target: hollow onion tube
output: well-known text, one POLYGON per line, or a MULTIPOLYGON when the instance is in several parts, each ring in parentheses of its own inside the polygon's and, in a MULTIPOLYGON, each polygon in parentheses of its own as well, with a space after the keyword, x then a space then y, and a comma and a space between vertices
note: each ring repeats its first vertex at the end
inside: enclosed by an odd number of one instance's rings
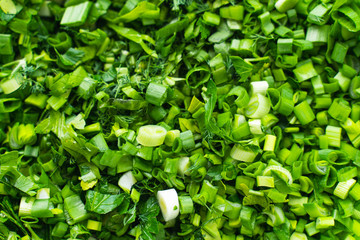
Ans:
POLYGON ((271 106, 273 109, 283 115, 288 116, 291 114, 294 108, 294 103, 292 99, 286 98, 280 95, 280 91, 277 89, 271 88, 267 90, 267 95, 270 100, 271 106))
POLYGON ((339 21, 340 24, 344 27, 351 32, 358 32, 360 29, 360 17, 358 12, 350 6, 349 5, 345 5, 336 10, 334 12, 333 10, 332 16, 335 20, 339 21))
POLYGON ((186 130, 188 131, 181 132, 179 137, 180 137, 182 144, 183 149, 187 151, 193 149, 195 147, 195 143, 194 136, 191 130, 186 130))
POLYGON ((192 213, 194 209, 193 202, 190 196, 184 195, 183 196, 179 196, 180 212, 181 214, 185 214, 192 213))
POLYGON ((351 112, 351 108, 349 104, 346 100, 338 98, 334 99, 329 109, 328 110, 328 114, 333 118, 341 122, 345 122, 350 114, 351 112))
POLYGON ((322 25, 326 23, 329 20, 330 14, 329 14, 332 8, 332 4, 320 4, 315 7, 315 8, 311 10, 307 18, 307 21, 318 25, 322 25))
POLYGON ((167 131, 164 127, 159 126, 155 125, 146 125, 139 128, 139 132, 137 137, 136 139, 141 145, 149 147, 153 147, 162 145, 165 139, 165 138, 167 131))
POLYGON ((271 176, 257 176, 257 186, 260 187, 268 187, 273 188, 275 186, 274 183, 274 178, 271 176))
POLYGON ((302 125, 305 125, 309 123, 315 119, 315 115, 307 101, 304 101, 299 104, 295 106, 294 111, 295 115, 302 125))
POLYGON ((205 206, 207 202, 212 203, 216 200, 216 195, 218 191, 218 187, 217 186, 213 186, 209 181, 205 180, 204 180, 199 194, 197 194, 193 197, 193 201, 194 201, 199 204, 205 206))
POLYGON ((245 162, 253 162, 257 154, 254 152, 249 148, 244 147, 240 145, 234 145, 230 152, 230 155, 233 159, 245 162))
POLYGON ((19 216, 31 216, 31 210, 33 205, 35 201, 35 197, 22 197, 20 202, 19 211, 19 216))
POLYGON ((320 232, 320 230, 316 229, 316 224, 313 220, 313 222, 311 222, 305 225, 305 229, 308 236, 312 236, 320 232))
POLYGON ((274 151, 276 142, 276 136, 268 134, 268 135, 265 136, 264 150, 265 151, 274 151))
POLYGON ((330 149, 326 149, 320 150, 318 151, 320 159, 326 160, 327 161, 333 165, 344 165, 348 164, 350 160, 348 154, 352 149, 345 145, 343 146, 342 147, 342 151, 330 149))
POLYGON ((270 176, 271 174, 271 172, 273 172, 277 173, 278 176, 283 177, 281 178, 289 184, 289 185, 293 183, 293 178, 290 172, 290 171, 283 167, 275 165, 271 165, 267 167, 264 170, 262 175, 265 176, 270 176))
POLYGON ((250 132, 252 133, 250 134, 257 135, 262 135, 263 133, 262 129, 261 120, 259 119, 249 119, 248 123, 250 132))
POLYGON ((285 219, 285 215, 283 209, 277 206, 272 205, 269 210, 263 212, 269 217, 270 222, 271 221, 272 226, 278 226, 284 223, 286 218, 285 219))
POLYGON ((338 147, 340 147, 341 140, 341 136, 342 128, 334 126, 332 126, 328 125, 326 128, 326 135, 328 138, 328 142, 329 146, 338 147))
POLYGON ((250 164, 243 170, 243 174, 247 176, 254 177, 254 178, 259 175, 260 175, 263 170, 265 169, 266 165, 264 163, 260 162, 255 162, 250 164))
POLYGON ((193 114, 199 110, 200 108, 204 107, 205 104, 199 100, 199 99, 194 96, 193 96, 189 106, 187 109, 191 114, 193 114))
POLYGON ((157 192, 157 197, 164 220, 167 222, 174 219, 179 215, 180 209, 178 195, 175 189, 171 188, 173 189, 162 190, 157 192))
POLYGON ((150 83, 147 88, 145 97, 146 101, 157 106, 161 106, 166 100, 167 96, 167 87, 163 85, 156 83, 150 83))
POLYGON ((304 192, 309 194, 310 193, 313 191, 314 185, 312 181, 307 177, 306 176, 302 176, 299 178, 300 186, 300 190, 304 192))
POLYGON ((171 130, 167 132, 165 138, 164 142, 167 146, 171 147, 175 141, 175 139, 180 137, 180 131, 176 129, 177 130, 171 130))
POLYGON ((267 114, 269 113, 271 105, 270 106, 270 102, 268 98, 261 94, 258 93, 253 96, 250 99, 245 111, 245 115, 250 118, 255 118, 259 119, 263 117, 267 114))
POLYGON ((303 174, 310 174, 311 172, 308 165, 309 165, 309 160, 310 152, 305 152, 301 158, 301 160, 303 163, 302 170, 303 174))
POLYGON ((254 229, 255 228, 256 212, 254 208, 247 206, 243 206, 240 212, 240 217, 243 225, 248 228, 250 229, 254 229))
POLYGON ((199 66, 201 67, 196 67, 191 69, 186 75, 186 82, 189 87, 192 88, 196 89, 197 88, 201 85, 207 82, 210 78, 211 74, 209 69, 203 66, 199 66))
POLYGON ((328 168, 325 174, 321 179, 319 183, 322 186, 326 188, 330 188, 334 186, 336 184, 337 180, 337 170, 333 167, 332 166, 328 168))
POLYGON ((261 28, 265 35, 269 35, 271 33, 275 30, 275 26, 274 25, 271 21, 271 17, 270 12, 267 11, 260 15, 258 17, 261 23, 261 28))
POLYGON ((346 130, 344 131, 346 131, 350 141, 352 141, 355 146, 354 141, 359 135, 360 133, 360 126, 359 124, 355 124, 351 118, 347 118, 344 123, 340 123, 340 126, 346 130))
POLYGON ((166 158, 164 164, 164 172, 171 174, 176 173, 177 173, 178 169, 178 164, 179 158, 166 158))
POLYGON ((233 102, 239 107, 241 108, 247 106, 249 102, 250 99, 246 89, 240 86, 235 86, 237 87, 233 87, 226 96, 226 101, 230 104, 233 102), (234 100, 233 101, 232 96, 236 96, 238 97, 234 100))
POLYGON ((180 176, 184 177, 184 175, 189 175, 189 171, 188 173, 187 171, 191 165, 190 160, 190 158, 188 157, 181 157, 178 161, 177 163, 178 165, 177 171, 180 176))
POLYGON ((349 89, 349 94, 352 99, 359 99, 360 97, 359 92, 358 94, 358 90, 360 86, 360 77, 358 76, 354 77, 351 81, 351 83, 349 89))
POLYGON ((232 5, 228 7, 224 7, 220 8, 220 16, 223 18, 231 19, 236 20, 238 21, 243 20, 244 14, 244 7, 241 5, 232 5))

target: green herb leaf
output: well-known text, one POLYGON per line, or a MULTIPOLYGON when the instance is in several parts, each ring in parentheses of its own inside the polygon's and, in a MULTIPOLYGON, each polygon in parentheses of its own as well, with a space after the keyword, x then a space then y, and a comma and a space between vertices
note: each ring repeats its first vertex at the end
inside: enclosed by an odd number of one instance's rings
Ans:
POLYGON ((105 214, 111 212, 121 204, 124 198, 124 195, 122 194, 113 195, 109 194, 104 194, 96 191, 90 190, 88 190, 86 194, 86 201, 85 208, 89 211, 96 212, 94 213, 105 214))

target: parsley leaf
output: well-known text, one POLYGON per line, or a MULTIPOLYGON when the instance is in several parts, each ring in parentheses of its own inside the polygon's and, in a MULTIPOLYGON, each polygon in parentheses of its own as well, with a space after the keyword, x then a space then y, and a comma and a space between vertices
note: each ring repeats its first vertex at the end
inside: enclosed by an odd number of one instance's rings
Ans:
POLYGON ((206 25, 206 23, 201 19, 199 19, 196 24, 200 29, 201 39, 207 39, 211 33, 210 28, 210 26, 206 25))
POLYGON ((86 201, 85 208, 89 211, 96 212, 94 213, 104 214, 108 213, 113 210, 121 204, 124 198, 124 195, 122 194, 113 195, 109 194, 104 194, 96 191, 90 190, 88 190, 86 196, 86 201))

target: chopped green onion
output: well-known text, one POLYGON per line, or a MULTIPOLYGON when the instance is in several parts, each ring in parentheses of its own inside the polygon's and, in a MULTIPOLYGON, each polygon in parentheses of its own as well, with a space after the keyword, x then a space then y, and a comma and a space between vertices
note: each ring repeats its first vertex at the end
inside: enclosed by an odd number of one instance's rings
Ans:
POLYGON ((310 236, 312 236, 320 232, 321 231, 317 229, 316 226, 316 222, 312 221, 314 222, 311 222, 305 225, 305 229, 307 234, 310 236))
POLYGON ((299 0, 278 0, 275 4, 275 8, 280 12, 285 12, 293 8, 294 8, 298 1, 299 0))
POLYGON ((25 103, 31 105, 35 106, 41 109, 44 109, 46 107, 48 96, 40 93, 41 94, 32 94, 27 98, 25 99, 25 103))
POLYGON ((129 171, 125 173, 119 178, 119 179, 118 183, 119 187, 125 191, 125 192, 130 193, 130 191, 132 187, 137 181, 134 176, 132 172, 133 171, 129 171))
POLYGON ((310 106, 307 101, 304 101, 294 107, 294 111, 295 115, 303 126, 309 123, 315 119, 315 116, 310 106))
POLYGON ((268 82, 266 81, 255 81, 250 83, 250 87, 252 94, 253 95, 260 94, 265 95, 267 90, 269 86, 268 82))
POLYGON ((238 107, 243 108, 241 107, 246 107, 248 104, 250 99, 248 93, 247 93, 245 88, 241 87, 233 87, 226 96, 227 101, 230 103, 231 103, 230 100, 232 96, 236 96, 238 97, 234 100, 233 101, 238 107))
POLYGON ((360 199, 360 184, 358 183, 356 183, 350 191, 349 193, 352 198, 356 201, 359 201, 360 199))
POLYGON ((0 54, 3 55, 9 55, 13 54, 12 37, 10 34, 0 34, 0 54))
POLYGON ((272 165, 265 168, 262 175, 267 176, 272 175, 270 174, 274 172, 283 179, 289 184, 291 184, 293 183, 293 179, 291 174, 288 170, 283 167, 274 165, 272 165))
POLYGON ((248 122, 249 127, 251 134, 256 135, 262 135, 263 133, 261 122, 261 120, 259 119, 250 119, 248 122))
POLYGON ((350 179, 348 180, 343 182, 339 182, 334 190, 333 194, 338 197, 342 199, 346 199, 348 195, 351 188, 356 184, 356 180, 352 179, 350 179))
POLYGON ((274 25, 271 21, 271 17, 269 12, 264 12, 263 14, 259 15, 258 19, 259 18, 261 22, 261 26, 262 30, 265 34, 265 35, 269 35, 271 33, 275 30, 275 26, 274 25))
POLYGON ((344 167, 338 170, 337 174, 338 176, 338 180, 339 182, 343 182, 351 179, 357 176, 357 169, 356 167, 352 167, 348 166, 350 167, 344 167))
POLYGON ((315 94, 317 95, 324 94, 325 92, 325 90, 323 84, 322 79, 320 75, 318 75, 316 76, 312 78, 311 77, 311 81, 315 94))
POLYGON ((80 196, 76 195, 72 195, 67 197, 64 199, 64 205, 65 209, 68 213, 74 223, 76 223, 84 220, 88 218, 89 216, 81 199, 80 196))
POLYGON ((250 149, 248 149, 239 145, 234 145, 230 152, 230 155, 233 159, 245 162, 253 162, 257 154, 255 153, 250 149))
POLYGON ((294 103, 292 99, 287 98, 281 95, 280 91, 277 89, 271 88, 267 90, 267 95, 270 100, 272 108, 277 111, 281 114, 288 116, 292 113, 294 107, 294 103))
POLYGON ((194 148, 195 146, 195 142, 193 134, 190 130, 188 130, 179 134, 181 135, 179 136, 181 140, 183 148, 186 150, 190 150, 194 148))
POLYGON ((194 96, 193 97, 187 110, 191 113, 193 114, 199 110, 200 108, 204 107, 204 103, 202 102, 194 96))
POLYGON ((166 100, 167 96, 167 88, 163 85, 156 83, 150 83, 147 88, 145 97, 146 101, 157 106, 161 106, 166 100))
POLYGON ((68 230, 69 225, 63 222, 58 222, 54 227, 51 233, 52 236, 54 237, 58 237, 60 238, 64 236, 68 230))
POLYGON ((243 20, 244 16, 244 7, 241 5, 234 5, 232 6, 224 7, 220 8, 220 16, 223 18, 225 18, 239 21, 243 20))
POLYGON ((307 30, 306 36, 306 40, 310 41, 314 43, 319 44, 327 43, 328 41, 328 34, 329 36, 331 26, 329 25, 320 25, 322 26, 315 25, 311 25, 307 30))
POLYGON ((193 202, 190 196, 179 196, 179 202, 180 210, 180 214, 187 214, 192 213, 194 209, 193 202))
POLYGON ((35 201, 35 198, 33 197, 22 197, 20 203, 19 212, 19 216, 30 216, 31 214, 31 210, 33 205, 35 201))
POLYGON ((261 94, 255 94, 255 95, 251 97, 247 107, 246 106, 245 114, 247 117, 252 118, 261 118, 270 112, 270 103, 269 99, 261 94))
POLYGON ((336 20, 343 26, 348 30, 352 32, 356 32, 360 30, 360 26, 359 22, 360 18, 359 13, 357 12, 349 6, 347 5, 345 5, 340 7, 334 11, 332 17, 336 20))
POLYGON ((203 15, 203 19, 205 22, 206 23, 212 25, 219 25, 220 23, 220 16, 210 12, 205 12, 203 15))
POLYGON ((326 135, 328 138, 328 142, 329 146, 338 147, 340 147, 341 138, 341 134, 342 130, 340 127, 332 126, 331 127, 330 125, 326 127, 326 135))
POLYGON ((228 79, 226 68, 221 53, 219 53, 209 61, 209 65, 211 68, 211 72, 214 79, 216 85, 226 82, 228 79))
POLYGON ((101 231, 101 229, 102 223, 97 221, 91 220, 89 219, 87 223, 87 229, 97 231, 101 231))
POLYGON ((139 130, 138 135, 136 139, 140 144, 144 146, 151 147, 162 145, 165 139, 165 137, 167 133, 166 129, 160 126, 154 125, 147 125, 139 128, 139 130))
POLYGON ((277 53, 280 54, 291 54, 293 51, 293 39, 278 39, 277 46, 277 53))
POLYGON ((274 151, 275 147, 276 140, 276 136, 272 135, 266 135, 265 138, 264 149, 263 147, 264 151, 274 151))
POLYGON ((293 70, 294 74, 299 82, 303 82, 304 81, 312 78, 318 75, 313 65, 311 60, 307 60, 297 64, 297 67, 293 70))
POLYGON ((308 239, 306 234, 304 233, 297 232, 293 232, 290 238, 290 240, 306 240, 308 239))
POLYGON ((176 218, 178 215, 180 211, 179 200, 178 195, 175 189, 168 189, 166 190, 158 191, 157 193, 157 197, 160 207, 164 220, 167 222, 176 218))
POLYGON ((89 13, 92 6, 92 2, 86 1, 85 2, 72 6, 66 8, 60 24, 62 25, 69 26, 80 26, 85 23, 89 13))
POLYGON ((275 186, 274 183, 274 178, 271 176, 257 176, 257 186, 260 187, 268 187, 273 188, 275 186))
POLYGON ((341 122, 345 122, 349 115, 350 115, 351 109, 348 102, 342 99, 336 98, 338 99, 334 99, 333 102, 328 111, 329 115, 335 119, 341 122))
POLYGON ((335 225, 335 222, 333 217, 318 217, 316 220, 316 228, 319 229, 325 229, 331 227, 335 225))
POLYGON ((314 24, 321 25, 325 24, 328 20, 330 16, 329 12, 330 13, 332 5, 330 4, 320 4, 311 10, 307 18, 307 21, 314 24))

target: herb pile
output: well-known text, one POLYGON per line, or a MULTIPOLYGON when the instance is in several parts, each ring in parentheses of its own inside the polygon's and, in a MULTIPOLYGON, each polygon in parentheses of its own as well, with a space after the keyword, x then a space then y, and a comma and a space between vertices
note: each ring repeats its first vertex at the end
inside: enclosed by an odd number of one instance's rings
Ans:
POLYGON ((222 239, 226 240, 259 239, 279 240, 330 239, 352 240, 360 238, 360 75, 360 2, 356 0, 217 0, 208 2, 197 0, 96 0, 92 1, 76 0, 0 0, 0 153, 0 239, 222 239))

